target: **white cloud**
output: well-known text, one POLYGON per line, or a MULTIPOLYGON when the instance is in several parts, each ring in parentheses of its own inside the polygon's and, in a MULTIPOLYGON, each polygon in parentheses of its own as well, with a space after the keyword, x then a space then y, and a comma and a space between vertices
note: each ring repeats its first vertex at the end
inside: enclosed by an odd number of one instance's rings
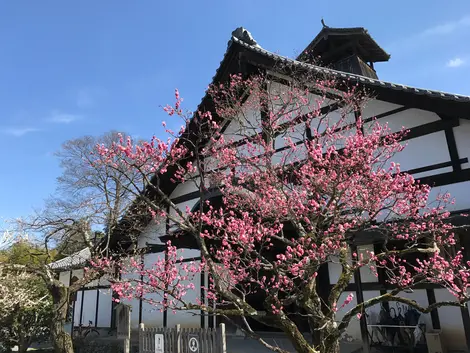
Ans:
POLYGON ((81 116, 74 114, 57 112, 53 112, 50 117, 46 119, 46 121, 51 123, 68 124, 73 122, 81 118, 81 116))
POLYGON ((424 29, 399 40, 391 43, 386 46, 387 50, 393 53, 398 52, 404 52, 409 53, 410 50, 414 50, 423 45, 436 44, 440 37, 442 38, 460 30, 470 28, 470 15, 465 15, 465 16, 450 22, 443 23, 424 29))
POLYGON ((12 135, 10 136, 20 137, 32 132, 36 132, 41 130, 33 127, 11 127, 9 128, 5 128, 1 129, 1 131, 3 134, 12 135))
POLYGON ((446 66, 450 68, 454 68, 462 66, 464 63, 465 65, 465 60, 459 57, 455 57, 457 58, 452 59, 447 62, 446 66))
POLYGON ((97 87, 86 87, 88 88, 83 88, 77 91, 76 96, 76 103, 77 107, 82 108, 87 108, 93 106, 95 103, 96 99, 104 95, 105 95, 105 90, 97 87))
POLYGON ((467 15, 458 20, 434 26, 427 29, 422 32, 421 32, 420 36, 441 35, 451 34, 452 33, 462 27, 470 26, 470 15, 467 15))

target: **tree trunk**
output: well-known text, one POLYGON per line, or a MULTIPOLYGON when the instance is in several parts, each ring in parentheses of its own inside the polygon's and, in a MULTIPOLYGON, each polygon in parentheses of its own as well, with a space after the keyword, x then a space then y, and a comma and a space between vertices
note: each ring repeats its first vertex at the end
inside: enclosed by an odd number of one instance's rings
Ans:
POLYGON ((319 352, 322 353, 339 353, 340 351, 339 337, 337 336, 337 332, 335 332, 334 328, 333 330, 323 329, 325 330, 320 330, 320 336, 321 342, 319 348, 319 352))
POLYGON ((340 349, 339 340, 337 339, 331 339, 326 341, 325 341, 320 348, 319 352, 322 353, 340 353, 340 349))
POLYGON ((30 340, 27 338, 23 337, 19 337, 18 347, 18 351, 19 353, 23 353, 27 352, 28 349, 30 345, 30 340))
POLYGON ((74 353, 73 344, 70 334, 65 331, 64 326, 66 322, 69 303, 69 293, 67 288, 57 285, 53 285, 51 292, 53 300, 53 305, 54 315, 51 330, 51 338, 55 353, 74 353))

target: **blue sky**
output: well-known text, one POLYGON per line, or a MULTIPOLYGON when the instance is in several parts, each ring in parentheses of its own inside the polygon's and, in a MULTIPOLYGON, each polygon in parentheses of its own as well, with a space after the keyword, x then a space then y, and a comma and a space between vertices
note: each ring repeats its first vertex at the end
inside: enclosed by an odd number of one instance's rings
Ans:
POLYGON ((63 141, 89 134, 99 134, 114 129, 147 138, 153 134, 163 136, 160 121, 165 118, 159 106, 171 102, 174 88, 180 89, 187 108, 194 109, 223 57, 232 30, 239 26, 245 26, 263 48, 289 56, 299 53, 321 29, 320 18, 332 27, 364 26, 392 56, 390 62, 376 65, 376 69, 381 79, 422 87, 470 95, 470 47, 468 43, 470 32, 470 2, 466 0, 453 0, 445 4, 438 0, 352 1, 348 0, 326 1, 239 0, 235 1, 149 1, 99 0, 61 1, 57 0, 25 1, 0 2, 0 146, 2 166, 0 177, 0 217, 7 218, 27 215, 35 207, 40 207, 44 198, 54 192, 56 178, 61 172, 52 153, 60 148, 63 141))

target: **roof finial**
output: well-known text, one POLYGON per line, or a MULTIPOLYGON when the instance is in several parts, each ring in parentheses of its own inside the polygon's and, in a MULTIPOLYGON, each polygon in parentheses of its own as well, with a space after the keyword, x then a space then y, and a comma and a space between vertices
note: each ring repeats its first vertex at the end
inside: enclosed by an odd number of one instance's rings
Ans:
POLYGON ((242 27, 239 27, 232 32, 232 36, 250 45, 254 46, 258 46, 258 45, 256 41, 253 37, 249 31, 242 27))
POLYGON ((323 28, 329 28, 325 23, 323 18, 322 17, 321 21, 323 28))

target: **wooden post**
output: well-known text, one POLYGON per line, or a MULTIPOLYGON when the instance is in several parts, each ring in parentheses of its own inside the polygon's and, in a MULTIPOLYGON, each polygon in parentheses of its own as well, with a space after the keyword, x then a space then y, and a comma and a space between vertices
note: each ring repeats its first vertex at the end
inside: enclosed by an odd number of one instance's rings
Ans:
POLYGON ((182 345, 181 328, 180 324, 177 324, 176 327, 176 352, 174 353, 182 353, 182 345))
POLYGON ((144 323, 140 323, 139 326, 139 353, 141 353, 143 352, 144 342, 145 327, 144 323))
POLYGON ((223 323, 221 323, 219 327, 220 328, 219 333, 220 331, 220 341, 219 339, 220 345, 220 350, 216 353, 226 353, 226 339, 225 328, 225 324, 223 323))
MULTIPOLYGON (((367 325, 365 312, 363 312, 359 320, 360 322, 360 326, 362 342, 363 350, 364 353, 370 353, 370 347, 368 329, 367 325)), ((363 296, 362 283, 360 271, 359 267, 354 273, 354 278, 356 287, 356 291, 357 303, 358 305, 362 304, 364 300, 363 296)), ((351 247, 351 253, 355 253, 359 256, 357 247, 354 243, 351 247)), ((357 262, 357 259, 352 255, 353 264, 357 262)))
POLYGON ((130 353, 130 343, 131 323, 131 318, 130 311, 129 307, 126 307, 123 309, 127 310, 127 320, 126 324, 127 328, 126 337, 125 335, 123 347, 124 348, 123 352, 126 353, 130 353))
POLYGON ((123 352, 126 353, 130 353, 130 340, 129 338, 125 338, 124 340, 123 347, 123 352))

